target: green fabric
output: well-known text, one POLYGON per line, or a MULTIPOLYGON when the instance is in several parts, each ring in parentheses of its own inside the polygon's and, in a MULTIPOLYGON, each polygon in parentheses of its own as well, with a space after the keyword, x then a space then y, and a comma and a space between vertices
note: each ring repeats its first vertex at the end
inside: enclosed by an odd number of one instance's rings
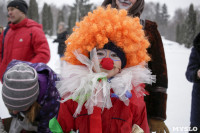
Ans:
POLYGON ((60 125, 55 117, 53 118, 49 121, 49 128, 52 133, 64 133, 60 125))
POLYGON ((98 81, 105 80, 107 81, 107 77, 101 77, 103 78, 98 78, 98 81))

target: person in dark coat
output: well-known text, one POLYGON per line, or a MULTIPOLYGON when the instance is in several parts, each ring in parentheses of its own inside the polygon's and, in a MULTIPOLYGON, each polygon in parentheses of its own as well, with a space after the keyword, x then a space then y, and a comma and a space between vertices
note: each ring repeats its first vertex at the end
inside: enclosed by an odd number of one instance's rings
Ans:
POLYGON ((194 45, 191 51, 191 53, 189 59, 188 68, 187 66, 186 76, 187 80, 193 83, 192 97, 191 110, 191 115, 190 119, 191 129, 193 129, 194 130, 190 132, 193 133, 193 132, 197 133, 200 133, 200 106, 199 108, 200 102, 200 32, 196 37, 193 42, 193 46, 194 45), (193 131, 196 130, 196 129, 199 131, 193 131))
POLYGON ((2 50, 1 57, 3 60, 3 56, 4 50, 3 52, 4 47, 4 43, 5 37, 10 27, 9 24, 11 24, 10 18, 8 14, 7 17, 8 22, 6 27, 2 34, 3 34, 2 43, 2 50))
POLYGON ((23 130, 29 131, 33 131, 39 133, 52 133, 49 129, 49 120, 57 116, 59 110, 60 102, 59 104, 60 96, 55 86, 55 82, 59 80, 57 76, 50 67, 43 63, 32 63, 18 60, 14 60, 9 63, 3 79, 2 94, 2 98, 12 117, 12 121, 9 129, 9 133, 19 133, 23 130))
MULTIPOLYGON (((148 53, 149 53, 151 57, 151 61, 148 63, 148 67, 152 70, 153 75, 156 75, 156 82, 151 85, 146 85, 145 89, 149 92, 150 95, 146 96, 145 97, 146 105, 147 109, 149 126, 151 131, 155 131, 158 132, 160 131, 165 132, 163 131, 169 132, 167 127, 164 122, 166 119, 166 111, 167 97, 168 79, 167 72, 167 68, 164 50, 162 40, 160 34, 157 29, 157 25, 156 23, 149 20, 140 20, 146 35, 151 45, 148 49, 148 53)), ((104 1, 101 6, 106 6, 110 4, 114 8, 120 9, 124 9, 128 10, 129 15, 133 17, 140 17, 144 7, 144 0, 104 0, 104 1)))
POLYGON ((64 22, 60 22, 58 26, 57 37, 53 42, 55 43, 55 42, 59 43, 58 48, 58 53, 60 57, 60 58, 64 56, 64 52, 66 48, 65 41, 67 39, 68 33, 65 27, 65 26, 64 22))

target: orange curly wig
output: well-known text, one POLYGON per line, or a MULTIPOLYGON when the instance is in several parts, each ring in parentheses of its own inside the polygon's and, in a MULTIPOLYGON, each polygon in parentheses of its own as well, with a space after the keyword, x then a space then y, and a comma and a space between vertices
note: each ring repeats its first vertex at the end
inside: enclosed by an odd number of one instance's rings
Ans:
POLYGON ((80 53, 85 55, 89 58, 89 52, 94 48, 101 49, 104 45, 110 41, 123 50, 126 56, 127 62, 125 67, 129 67, 137 65, 144 61, 146 62, 150 60, 150 58, 147 53, 147 49, 150 44, 146 38, 140 22, 139 18, 134 18, 127 16, 127 10, 118 10, 109 6, 107 8, 99 7, 91 13, 90 11, 87 16, 85 16, 81 22, 77 23, 72 34, 70 36, 65 42, 67 46, 67 50, 65 54, 64 60, 72 64, 77 65, 82 64, 78 61, 73 53, 76 49, 80 53))

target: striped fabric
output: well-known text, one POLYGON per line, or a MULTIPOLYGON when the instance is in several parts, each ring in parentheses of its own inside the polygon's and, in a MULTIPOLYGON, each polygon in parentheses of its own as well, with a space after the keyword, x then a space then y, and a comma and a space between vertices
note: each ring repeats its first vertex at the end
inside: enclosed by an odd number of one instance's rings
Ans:
POLYGON ((37 99, 39 94, 39 90, 38 77, 36 70, 28 65, 24 63, 22 63, 14 66, 7 71, 4 76, 4 80, 2 90, 2 97, 5 104, 9 110, 22 111, 23 111, 31 106, 37 99))

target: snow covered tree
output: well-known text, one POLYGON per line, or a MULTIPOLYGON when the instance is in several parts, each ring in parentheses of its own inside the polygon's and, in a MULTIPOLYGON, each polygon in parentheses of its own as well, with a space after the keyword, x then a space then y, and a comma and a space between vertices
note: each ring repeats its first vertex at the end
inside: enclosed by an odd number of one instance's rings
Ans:
POLYGON ((143 13, 142 13, 140 18, 144 20, 147 19, 153 21, 155 21, 155 5, 156 7, 155 3, 151 2, 147 2, 149 3, 145 3, 143 13))
POLYGON ((42 21, 43 29, 46 35, 48 33, 48 29, 49 25, 48 20, 48 6, 45 2, 42 10, 42 21))
POLYGON ((49 6, 45 3, 43 7, 42 14, 42 21, 43 29, 46 35, 47 34, 52 35, 53 33, 53 18, 52 14, 51 7, 49 6))
POLYGON ((189 8, 188 14, 187 14, 185 22, 186 28, 185 26, 186 30, 185 31, 186 33, 184 37, 184 43, 187 48, 188 48, 192 47, 192 43, 196 34, 196 28, 197 24, 196 15, 196 10, 195 12, 194 7, 192 3, 189 8))
POLYGON ((7 24, 7 5, 6 7, 7 4, 5 0, 0 0, 0 26, 6 26, 7 24))
POLYGON ((37 22, 39 22, 39 16, 38 9, 38 5, 36 1, 37 0, 30 0, 29 2, 29 6, 28 13, 27 14, 28 18, 35 20, 37 22))
POLYGON ((67 26, 68 26, 68 22, 69 16, 71 13, 70 14, 71 9, 70 6, 66 5, 64 6, 63 6, 62 10, 64 13, 64 21, 67 26))
POLYGON ((185 37, 187 33, 186 32, 186 27, 185 23, 181 23, 183 24, 177 24, 176 29, 176 42, 177 42, 182 45, 183 44, 185 44, 185 37))
POLYGON ((181 38, 180 33, 181 33, 180 24, 177 24, 176 29, 176 42, 180 43, 180 36, 181 38))
POLYGON ((196 32, 197 30, 196 34, 198 34, 199 31, 200 33, 200 21, 198 25, 197 24, 196 32))
MULTIPOLYGON (((199 8, 196 9, 196 13, 197 17, 196 15, 197 19, 197 24, 196 33, 197 35, 200 31, 200 8, 199 8)), ((198 6, 200 7, 200 5, 198 6)))
POLYGON ((185 32, 185 26, 184 21, 185 23, 185 17, 186 19, 185 15, 187 11, 186 11, 182 9, 177 9, 175 12, 175 14, 172 20, 171 19, 172 23, 172 26, 173 24, 175 29, 176 27, 176 31, 175 31, 176 33, 174 41, 178 42, 178 43, 182 44, 184 39, 184 34, 186 34, 182 32, 185 32))
POLYGON ((63 10, 59 10, 57 20, 57 26, 58 28, 58 24, 61 22, 64 22, 64 17, 63 10))
POLYGON ((53 18, 51 8, 52 7, 48 6, 48 24, 49 22, 48 27, 48 31, 49 29, 48 34, 51 35, 53 34, 53 18))
POLYGON ((161 17, 161 21, 162 25, 165 25, 165 27, 168 23, 169 16, 168 11, 166 4, 163 4, 162 8, 161 17))
POLYGON ((159 26, 161 23, 161 17, 160 4, 158 3, 156 4, 155 13, 155 20, 159 26))
POLYGON ((93 10, 92 8, 93 6, 94 5, 89 3, 90 0, 76 0, 76 2, 72 8, 71 6, 71 13, 69 17, 69 24, 68 22, 69 26, 69 30, 71 30, 68 32, 72 32, 72 29, 75 25, 77 17, 78 17, 78 21, 79 20, 85 16, 88 12, 93 10), (77 7, 79 7, 78 9, 77 11, 77 7))
POLYGON ((160 23, 159 28, 161 35, 166 37, 168 26, 169 16, 166 4, 163 4, 162 9, 160 15, 160 21, 159 25, 160 23))

